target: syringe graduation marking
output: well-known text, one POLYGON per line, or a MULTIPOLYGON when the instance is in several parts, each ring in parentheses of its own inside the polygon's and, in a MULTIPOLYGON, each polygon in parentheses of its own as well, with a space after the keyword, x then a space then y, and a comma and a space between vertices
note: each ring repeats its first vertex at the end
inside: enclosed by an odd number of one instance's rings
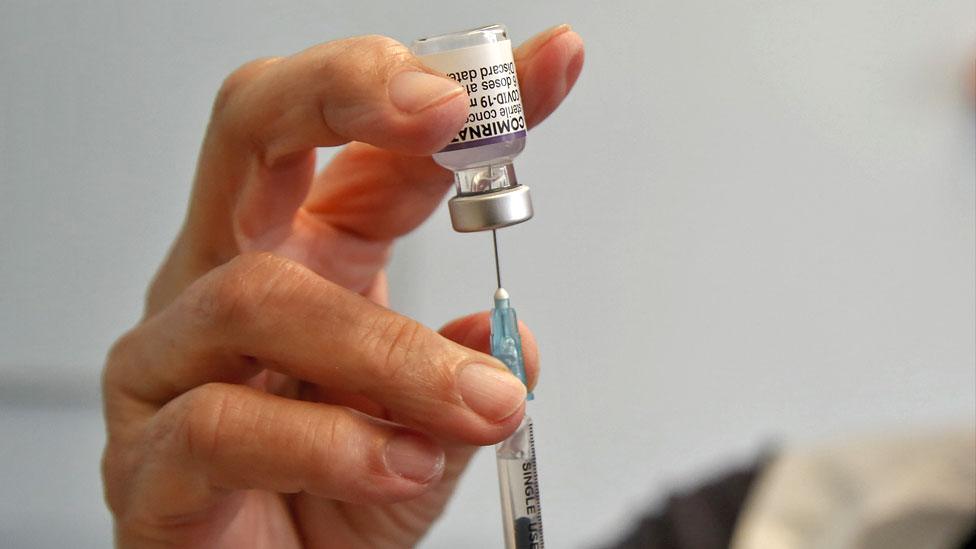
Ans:
POLYGON ((535 515, 529 526, 530 533, 538 533, 534 538, 541 544, 537 547, 542 547, 543 536, 541 506, 538 479, 538 472, 536 462, 533 424, 529 423, 529 438, 530 464, 525 478, 526 490, 526 504, 528 512, 535 515), (535 499, 534 504, 530 504, 531 499, 535 499), (531 489, 532 495, 528 496, 531 489))

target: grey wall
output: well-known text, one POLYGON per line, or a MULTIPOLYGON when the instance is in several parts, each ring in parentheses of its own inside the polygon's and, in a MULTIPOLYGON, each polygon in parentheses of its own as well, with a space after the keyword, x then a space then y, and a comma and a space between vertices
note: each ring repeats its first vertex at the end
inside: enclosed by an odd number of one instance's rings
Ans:
MULTIPOLYGON (((868 432, 919 429, 973 420, 976 412, 974 320, 974 188, 976 180, 972 78, 976 16, 971 1, 919 2, 636 2, 472 3, 296 2, 64 2, 9 0, 0 4, 0 398, 0 537, 18 547, 104 547, 109 537, 108 515, 101 507, 96 464, 103 436, 97 408, 97 376, 107 345, 138 318, 143 290, 180 222, 211 98, 223 75, 251 57, 287 53, 330 38, 374 32, 407 39, 501 20, 518 40, 555 23, 570 21, 588 42, 585 72, 563 109, 534 132, 517 169, 536 197, 537 219, 500 233, 504 280, 522 317, 535 329, 543 352, 543 378, 530 412, 537 421, 547 535, 552 547, 588 546, 610 535, 636 511, 676 485, 757 452, 767 443, 805 444, 868 432)), ((399 245, 391 269, 395 308, 433 325, 489 305, 492 283, 489 237, 452 234, 444 210, 399 245)), ((450 509, 424 547, 497 547, 500 540, 493 459, 487 450, 475 462, 450 509)))

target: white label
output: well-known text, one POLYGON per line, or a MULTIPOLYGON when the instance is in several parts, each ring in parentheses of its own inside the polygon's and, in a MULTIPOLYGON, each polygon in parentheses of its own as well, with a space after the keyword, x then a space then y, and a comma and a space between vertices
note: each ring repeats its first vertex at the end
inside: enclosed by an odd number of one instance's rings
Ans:
POLYGON ((442 152, 480 146, 498 142, 512 140, 525 135, 526 126, 510 40, 491 43, 421 56, 421 60, 430 67, 445 74, 463 86, 468 94, 470 107, 467 122, 458 134, 442 152))

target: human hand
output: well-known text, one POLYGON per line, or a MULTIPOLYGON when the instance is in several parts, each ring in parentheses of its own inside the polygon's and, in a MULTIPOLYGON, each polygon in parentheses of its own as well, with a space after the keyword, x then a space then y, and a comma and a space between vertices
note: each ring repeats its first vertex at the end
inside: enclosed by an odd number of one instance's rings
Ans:
MULTIPOLYGON (((438 204, 453 178, 429 158, 456 134, 467 115, 467 99, 459 86, 426 70, 404 46, 390 39, 372 36, 329 42, 289 57, 253 61, 234 72, 219 92, 202 149, 186 223, 149 289, 144 319, 112 347, 102 379, 108 437, 102 465, 107 501, 115 517, 117 544, 124 547, 400 547, 413 545, 441 512, 475 446, 499 442, 515 429, 523 416, 525 389, 488 351, 488 321, 485 312, 453 321, 438 333, 388 310, 383 267, 394 239, 418 226, 438 204), (349 143, 322 172, 315 174, 315 147, 349 143)), ((515 53, 527 122, 534 126, 554 110, 572 86, 582 67, 582 41, 563 25, 544 32, 520 47, 515 53)), ((538 356, 532 335, 523 328, 523 343, 530 384, 538 377, 538 356)))

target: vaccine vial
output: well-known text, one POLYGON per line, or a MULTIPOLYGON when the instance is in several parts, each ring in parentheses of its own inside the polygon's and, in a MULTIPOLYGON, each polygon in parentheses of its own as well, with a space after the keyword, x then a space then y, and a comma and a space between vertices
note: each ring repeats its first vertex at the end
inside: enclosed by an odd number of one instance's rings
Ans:
POLYGON ((516 224, 531 219, 533 211, 528 187, 518 184, 513 160, 525 147, 526 125, 511 44, 504 25, 493 25, 464 31, 418 39, 411 46, 412 52, 425 64, 457 81, 467 91, 470 109, 465 125, 446 147, 432 156, 436 162, 454 172, 457 193, 448 203, 453 228, 461 233, 495 229, 516 224))

